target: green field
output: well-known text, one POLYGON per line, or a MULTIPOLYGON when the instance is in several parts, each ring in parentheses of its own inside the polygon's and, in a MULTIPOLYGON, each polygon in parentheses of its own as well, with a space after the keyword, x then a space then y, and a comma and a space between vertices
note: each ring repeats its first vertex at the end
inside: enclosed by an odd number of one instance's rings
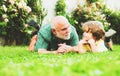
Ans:
POLYGON ((53 55, 55 54, 39 54, 35 52, 30 52, 27 50, 27 46, 8 46, 4 47, 0 46, 0 76, 120 76, 120 45, 114 45, 114 49, 111 53, 111 51, 100 53, 91 53, 79 54, 75 53, 61 54, 53 55))

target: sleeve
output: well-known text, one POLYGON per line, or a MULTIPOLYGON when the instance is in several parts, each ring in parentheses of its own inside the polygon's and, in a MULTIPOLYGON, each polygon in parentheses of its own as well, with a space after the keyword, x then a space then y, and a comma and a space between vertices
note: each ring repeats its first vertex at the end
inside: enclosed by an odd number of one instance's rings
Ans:
POLYGON ((47 49, 48 45, 48 42, 44 39, 40 33, 39 31, 38 34, 38 39, 35 45, 34 50, 37 52, 39 48, 43 49, 47 49))
POLYGON ((73 27, 71 31, 71 34, 70 45, 73 46, 77 45, 79 41, 78 35, 75 28, 73 27))

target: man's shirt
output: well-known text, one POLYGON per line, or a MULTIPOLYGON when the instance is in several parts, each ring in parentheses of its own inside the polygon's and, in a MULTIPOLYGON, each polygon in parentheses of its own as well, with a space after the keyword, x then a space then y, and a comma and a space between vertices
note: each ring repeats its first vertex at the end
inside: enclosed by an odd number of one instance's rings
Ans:
POLYGON ((66 43, 66 45, 74 46, 78 44, 79 38, 78 40, 78 35, 75 28, 73 26, 69 26, 71 27, 71 31, 70 38, 69 40, 65 40, 59 39, 58 41, 58 37, 57 39, 53 34, 51 30, 51 25, 49 24, 45 24, 47 25, 43 25, 38 32, 38 39, 35 45, 35 46, 34 50, 37 51, 38 51, 38 49, 54 50, 56 50, 58 49, 58 44, 62 43, 66 43))

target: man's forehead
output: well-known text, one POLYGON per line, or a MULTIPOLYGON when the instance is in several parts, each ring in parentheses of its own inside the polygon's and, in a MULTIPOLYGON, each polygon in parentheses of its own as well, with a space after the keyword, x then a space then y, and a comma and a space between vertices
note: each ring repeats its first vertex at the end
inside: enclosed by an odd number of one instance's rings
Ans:
POLYGON ((66 28, 70 26, 68 23, 58 23, 56 27, 59 29, 61 29, 66 28))

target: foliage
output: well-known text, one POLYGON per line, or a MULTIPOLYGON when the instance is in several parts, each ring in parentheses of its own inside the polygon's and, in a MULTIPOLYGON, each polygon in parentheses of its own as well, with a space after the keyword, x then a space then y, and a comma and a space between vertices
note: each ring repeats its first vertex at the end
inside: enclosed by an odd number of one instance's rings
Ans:
POLYGON ((81 24, 87 21, 92 20, 97 20, 102 22, 104 26, 105 30, 107 30, 110 25, 110 24, 111 23, 107 22, 105 14, 104 15, 102 8, 103 10, 104 5, 96 3, 92 3, 92 5, 91 6, 87 6, 87 4, 86 4, 83 6, 78 5, 77 7, 72 13, 71 19, 75 20, 72 22, 75 26, 79 35, 80 36, 81 36, 83 32, 82 32, 81 28, 81 24))
POLYGON ((0 22, 1 20, 0 25, 0 36, 4 37, 5 41, 6 41, 5 44, 9 45, 13 44, 13 43, 18 45, 21 44, 25 43, 25 44, 29 42, 30 36, 31 29, 32 30, 34 29, 32 28, 29 29, 26 24, 27 24, 27 22, 31 19, 35 19, 35 17, 37 17, 36 20, 37 21, 41 23, 43 19, 46 14, 43 14, 43 10, 44 11, 41 6, 41 4, 39 5, 36 3, 39 2, 41 3, 41 0, 36 0, 32 1, 28 0, 1 0, 0 6, 1 4, 0 11, 0 17, 1 15, 0 22), (33 2, 30 4, 28 3, 33 2), (36 8, 33 8, 34 7, 36 8))
POLYGON ((56 15, 60 15, 65 16, 72 25, 74 25, 74 21, 71 16, 71 13, 66 12, 66 5, 65 0, 57 0, 55 7, 55 11, 56 15))
POLYGON ((10 46, 2 47, 0 45, 0 75, 3 76, 34 76, 32 75, 39 76, 59 76, 84 76, 82 75, 89 76, 119 76, 120 74, 120 65, 119 67, 120 61, 120 53, 119 51, 120 45, 114 45, 114 48, 112 52, 111 51, 100 53, 94 53, 78 54, 76 53, 60 54, 55 55, 51 54, 39 54, 31 52, 28 51, 26 46, 14 46, 8 47, 10 46))
POLYGON ((59 0, 56 2, 55 9, 56 15, 61 15, 65 16, 66 14, 66 5, 65 0, 59 0))
POLYGON ((35 20, 41 27, 42 23, 42 22, 44 18, 47 14, 47 10, 46 9, 42 7, 42 1, 40 0, 34 0, 30 1, 32 0, 27 0, 28 5, 31 6, 32 11, 31 14, 32 15, 31 19, 37 19, 35 20))
POLYGON ((0 27, 0 34, 5 38, 6 44, 7 44, 11 43, 10 44, 15 41, 15 43, 17 42, 18 44, 21 43, 22 39, 23 41, 25 40, 21 38, 23 37, 21 36, 26 37, 26 33, 24 33, 25 28, 24 27, 25 24, 27 19, 28 18, 31 11, 31 8, 22 0, 21 1, 17 0, 3 0, 2 2, 3 3, 1 8, 0 6, 0 13, 1 11, 0 15, 2 16, 0 19, 4 24, 1 24, 0 27))
POLYGON ((69 20, 72 24, 73 25, 76 27, 78 33, 80 38, 83 36, 81 36, 83 32, 82 33, 81 24, 89 20, 97 20, 102 22, 104 26, 104 28, 107 32, 107 30, 112 28, 112 29, 116 30, 117 33, 112 37, 113 42, 117 44, 120 44, 120 37, 119 33, 120 34, 119 30, 120 28, 120 24, 119 26, 120 22, 120 11, 114 11, 107 8, 100 0, 99 0, 95 2, 91 2, 90 6, 89 7, 87 3, 83 6, 78 5, 78 6, 71 14, 68 18, 69 18, 69 20))
POLYGON ((117 11, 116 9, 116 11, 108 9, 104 9, 104 12, 106 16, 106 20, 112 25, 109 27, 115 30, 116 30, 117 33, 112 37, 113 42, 117 44, 120 44, 120 30, 119 32, 120 28, 120 11, 117 11))
POLYGON ((92 3, 94 3, 99 1, 101 0, 86 0, 87 2, 91 4, 92 3))

